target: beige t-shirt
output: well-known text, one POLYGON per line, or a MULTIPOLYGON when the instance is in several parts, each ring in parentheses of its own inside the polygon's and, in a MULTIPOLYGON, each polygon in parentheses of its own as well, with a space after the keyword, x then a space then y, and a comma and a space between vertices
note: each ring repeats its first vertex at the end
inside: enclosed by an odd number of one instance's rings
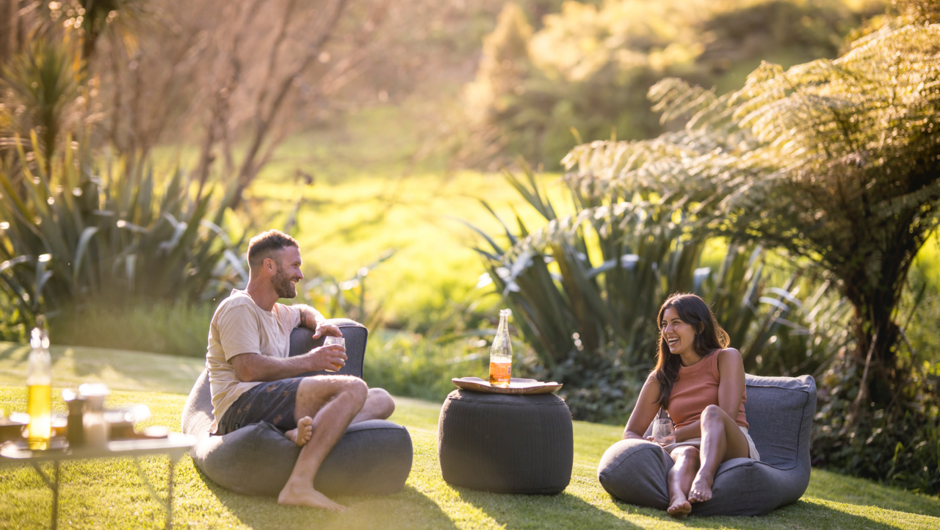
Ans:
POLYGON ((220 303, 211 321, 208 338, 207 361, 212 399, 214 420, 210 432, 216 433, 219 419, 242 394, 260 383, 256 382, 242 382, 237 377, 231 359, 237 355, 245 353, 254 353, 282 358, 289 357, 290 332, 300 324, 300 310, 294 307, 276 303, 271 311, 265 311, 256 304, 246 291, 233 289, 231 295, 220 303))

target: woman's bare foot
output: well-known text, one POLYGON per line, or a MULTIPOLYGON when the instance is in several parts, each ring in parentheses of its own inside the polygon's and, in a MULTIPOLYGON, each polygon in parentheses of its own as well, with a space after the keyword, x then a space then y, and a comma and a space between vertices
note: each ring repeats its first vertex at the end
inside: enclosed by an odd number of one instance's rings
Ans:
POLYGON ((294 484, 289 480, 280 493, 278 499, 278 504, 286 505, 305 506, 335 511, 347 511, 346 507, 334 502, 324 495, 313 488, 312 485, 294 484))
POLYGON ((682 495, 671 500, 671 505, 666 509, 668 514, 678 519, 683 519, 687 517, 691 511, 691 506, 688 500, 682 495))
POLYGON ((711 475, 703 474, 700 470, 697 474, 691 486, 688 500, 693 503, 698 502, 704 502, 710 500, 712 497, 712 487, 714 479, 711 475))
POLYGON ((303 446, 309 441, 312 436, 313 427, 312 429, 313 420, 309 416, 305 416, 298 421, 297 428, 285 432, 285 436, 295 443, 298 446, 303 446))

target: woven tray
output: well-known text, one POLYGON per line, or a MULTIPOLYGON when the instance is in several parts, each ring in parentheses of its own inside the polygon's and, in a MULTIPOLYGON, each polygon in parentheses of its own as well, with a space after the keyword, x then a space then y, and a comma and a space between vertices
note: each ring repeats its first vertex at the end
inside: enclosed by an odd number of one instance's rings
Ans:
POLYGON ((543 382, 532 379, 520 378, 511 378, 510 383, 508 387, 501 387, 492 385, 486 380, 476 377, 464 377, 462 378, 453 378, 452 381, 457 387, 462 389, 485 393, 506 394, 545 394, 554 392, 559 389, 564 385, 556 382, 543 382))

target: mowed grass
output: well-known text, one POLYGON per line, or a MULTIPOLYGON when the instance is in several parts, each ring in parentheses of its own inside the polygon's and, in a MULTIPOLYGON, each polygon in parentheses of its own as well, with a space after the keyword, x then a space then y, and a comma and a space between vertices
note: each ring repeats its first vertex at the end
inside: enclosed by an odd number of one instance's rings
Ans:
MULTIPOLYGON (((810 487, 800 501, 759 518, 735 517, 693 518, 675 522, 663 512, 613 501, 596 480, 596 466, 605 449, 619 438, 622 427, 574 422, 574 464, 571 484, 558 496, 498 495, 451 487, 443 481, 437 460, 436 431, 440 403, 398 398, 393 421, 407 426, 414 442, 415 462, 403 492, 383 497, 344 497, 336 499, 351 509, 341 515, 304 508, 278 506, 273 498, 242 496, 218 487, 196 469, 187 455, 176 465, 173 523, 176 528, 592 528, 640 528, 855 529, 934 529, 940 526, 940 500, 821 470, 813 470, 810 487)), ((64 412, 60 389, 84 382, 104 380, 115 390, 109 399, 110 406, 132 403, 146 403, 154 416, 146 423, 180 429, 180 415, 189 387, 204 364, 201 360, 151 354, 64 347, 54 351, 54 408, 64 412)), ((139 474, 132 458, 71 462, 62 465, 59 523, 62 528, 161 528, 165 517, 160 502, 152 498, 143 475, 159 495, 165 495, 167 465, 165 457, 140 458, 143 474, 139 474)), ((45 528, 49 525, 51 494, 33 468, 19 465, 0 467, 0 528, 45 528)), ((0 347, 0 407, 9 412, 26 410, 24 346, 2 343, 0 347)))

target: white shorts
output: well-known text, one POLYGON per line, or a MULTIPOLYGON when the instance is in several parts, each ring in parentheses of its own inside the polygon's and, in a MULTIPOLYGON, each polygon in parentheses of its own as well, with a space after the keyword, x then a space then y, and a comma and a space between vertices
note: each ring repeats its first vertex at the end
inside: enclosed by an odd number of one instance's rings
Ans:
MULTIPOLYGON (((756 461, 760 461, 760 455, 753 441, 748 432, 748 428, 741 426, 739 427, 746 437, 749 449, 749 453, 748 458, 756 461)), ((700 448, 701 442, 701 438, 692 438, 684 441, 669 445, 664 448, 667 452, 671 452, 674 448, 686 445, 691 445, 697 448, 700 448)))

